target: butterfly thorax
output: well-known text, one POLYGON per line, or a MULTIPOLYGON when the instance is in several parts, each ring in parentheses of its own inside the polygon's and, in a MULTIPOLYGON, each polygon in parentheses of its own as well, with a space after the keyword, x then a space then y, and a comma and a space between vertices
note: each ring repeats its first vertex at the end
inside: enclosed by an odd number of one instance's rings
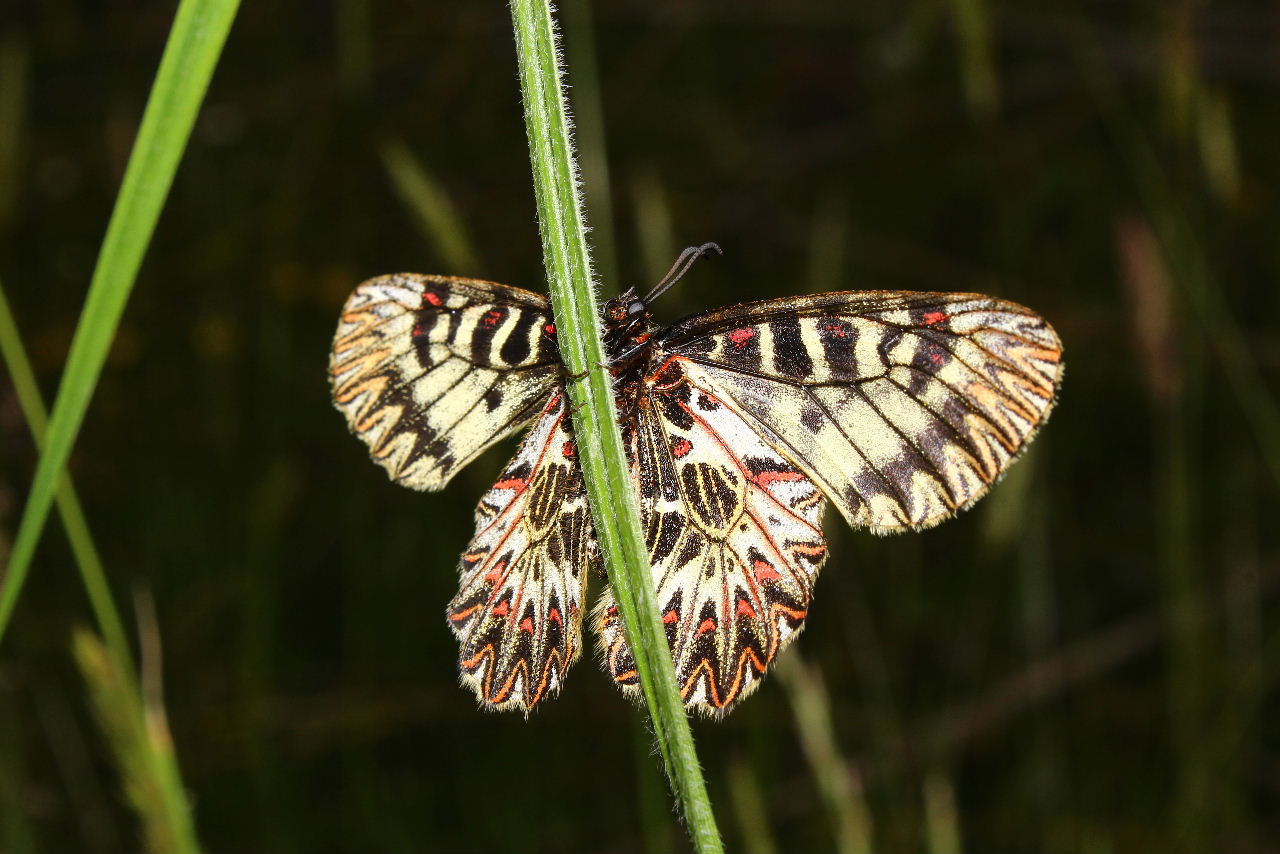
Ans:
POLYGON ((605 327, 604 343, 609 362, 610 371, 614 378, 620 409, 629 409, 637 398, 645 367, 649 360, 654 329, 647 304, 631 288, 607 302, 604 309, 605 327))

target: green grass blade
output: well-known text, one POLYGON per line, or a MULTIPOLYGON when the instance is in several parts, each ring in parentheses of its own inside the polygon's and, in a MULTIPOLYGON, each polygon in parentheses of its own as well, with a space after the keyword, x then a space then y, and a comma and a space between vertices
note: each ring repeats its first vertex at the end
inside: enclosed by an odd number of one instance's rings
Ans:
POLYGON ((959 818, 954 789, 947 772, 935 767, 926 774, 923 785, 923 798, 925 810, 925 828, 929 851, 933 854, 948 854, 964 850, 960 829, 959 818))
POLYGON ((797 735, 836 833, 837 850, 844 852, 869 852, 873 850, 873 823, 865 798, 860 777, 842 756, 836 741, 830 697, 819 672, 800 658, 798 650, 792 650, 788 655, 780 656, 775 665, 777 677, 782 681, 793 710, 797 735))
POLYGON ((780 850, 769 824, 769 808, 749 760, 739 755, 731 760, 727 769, 729 794, 741 839, 740 843, 745 854, 775 854, 780 850))
POLYGON ((147 849, 153 852, 197 852, 199 848, 194 829, 189 803, 184 792, 163 707, 156 698, 142 698, 133 682, 118 670, 101 641, 90 632, 82 630, 75 633, 73 647, 76 658, 89 689, 92 707, 115 757, 128 800, 141 822, 147 849))
POLYGON ((238 6, 238 0, 184 0, 179 6, 96 266, 86 302, 71 347, 47 433, 47 443, 39 461, 0 591, 0 640, 8 626, 65 467, 185 145, 238 6))
POLYGON ((649 561, 618 423, 593 292, 593 282, 552 16, 548 0, 513 0, 512 9, 521 84, 545 263, 562 355, 569 374, 584 374, 584 380, 568 384, 575 410, 575 435, 599 543, 636 665, 642 689, 667 772, 698 852, 720 852, 722 847, 678 688, 653 588, 649 561))
MULTIPOLYGON (((59 479, 55 494, 57 505, 94 614, 115 664, 128 678, 136 682, 131 649, 107 581, 105 572, 77 495, 68 475, 64 472, 59 479)), ((48 421, 47 412, 33 371, 24 349, 5 293, 0 285, 0 353, 14 385, 19 404, 38 447, 43 450, 48 421)))

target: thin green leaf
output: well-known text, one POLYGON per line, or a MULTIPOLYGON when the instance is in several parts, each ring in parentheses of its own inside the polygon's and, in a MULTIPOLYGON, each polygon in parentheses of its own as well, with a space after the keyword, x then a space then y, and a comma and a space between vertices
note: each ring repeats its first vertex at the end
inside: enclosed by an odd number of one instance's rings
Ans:
MULTIPOLYGON (((92 538, 79 499, 68 475, 64 472, 59 479, 55 495, 59 511, 94 614, 116 667, 129 679, 136 683, 131 651, 100 557, 92 538)), ((48 415, 33 371, 24 349, 6 296, 0 286, 0 353, 14 385, 19 404, 38 448, 43 448, 48 424, 48 415)))
POLYGON ((40 458, 0 593, 0 640, 8 626, 64 470, 160 212, 239 3, 235 0, 184 0, 178 8, 95 270, 50 420, 45 451, 40 458))

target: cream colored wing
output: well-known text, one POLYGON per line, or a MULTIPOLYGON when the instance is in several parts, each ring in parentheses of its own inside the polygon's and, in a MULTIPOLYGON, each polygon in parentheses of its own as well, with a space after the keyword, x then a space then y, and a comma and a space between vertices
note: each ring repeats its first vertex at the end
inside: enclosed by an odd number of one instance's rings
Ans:
POLYGON ((541 295, 496 283, 450 277, 401 274, 372 279, 358 286, 343 309, 329 361, 333 399, 353 432, 367 444, 371 455, 395 481, 417 490, 441 489, 455 472, 493 443, 520 428, 539 413, 554 389, 561 369, 547 300, 541 295))
POLYGON ((894 292, 847 292, 746 304, 690 318, 661 334, 658 348, 700 366, 707 392, 738 412, 785 458, 807 474, 853 525, 884 532, 933 526, 979 499, 1033 437, 1053 406, 1062 373, 1061 344, 1050 324, 1020 305, 980 295, 894 292))

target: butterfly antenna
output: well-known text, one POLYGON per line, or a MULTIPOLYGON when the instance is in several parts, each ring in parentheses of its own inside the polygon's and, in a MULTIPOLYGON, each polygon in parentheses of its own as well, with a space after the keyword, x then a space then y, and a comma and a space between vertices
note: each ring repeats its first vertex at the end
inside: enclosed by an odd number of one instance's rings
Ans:
POLYGON ((698 259, 714 251, 716 254, 723 255, 723 251, 715 242, 707 242, 700 246, 689 247, 682 251, 668 272, 663 278, 643 300, 646 305, 651 303, 677 283, 698 259))

